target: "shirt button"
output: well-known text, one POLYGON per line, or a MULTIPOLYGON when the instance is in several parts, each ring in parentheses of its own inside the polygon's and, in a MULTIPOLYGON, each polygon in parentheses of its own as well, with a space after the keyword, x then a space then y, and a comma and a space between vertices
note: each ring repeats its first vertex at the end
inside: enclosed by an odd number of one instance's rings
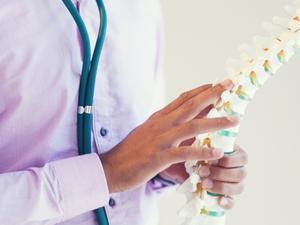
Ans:
POLYGON ((100 131, 100 135, 103 137, 107 136, 108 132, 109 131, 105 128, 101 128, 100 131))
POLYGON ((116 206, 116 201, 112 198, 110 198, 109 201, 109 206, 112 207, 112 208, 116 206))

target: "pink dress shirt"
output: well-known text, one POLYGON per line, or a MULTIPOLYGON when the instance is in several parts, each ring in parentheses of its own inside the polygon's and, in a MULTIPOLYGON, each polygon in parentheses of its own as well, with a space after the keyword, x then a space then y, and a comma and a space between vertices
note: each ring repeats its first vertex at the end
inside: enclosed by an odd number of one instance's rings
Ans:
MULTIPOLYGON (((161 20, 159 0, 105 0, 108 16, 108 32, 98 74, 95 93, 95 103, 93 121, 93 136, 94 154, 78 156, 76 137, 76 120, 78 89, 82 62, 82 47, 77 27, 61 0, 0 0, 0 194, 0 225, 7 225, 93 225, 97 224, 94 214, 91 210, 105 205, 111 225, 157 225, 156 189, 166 186, 154 179, 136 189, 121 193, 109 194, 103 168, 97 153, 101 154, 108 151, 125 138, 130 131, 146 119, 161 106, 159 98, 161 87, 161 20)), ((79 5, 80 13, 85 21, 93 48, 98 29, 99 20, 97 8, 94 0, 81 0, 79 5)))

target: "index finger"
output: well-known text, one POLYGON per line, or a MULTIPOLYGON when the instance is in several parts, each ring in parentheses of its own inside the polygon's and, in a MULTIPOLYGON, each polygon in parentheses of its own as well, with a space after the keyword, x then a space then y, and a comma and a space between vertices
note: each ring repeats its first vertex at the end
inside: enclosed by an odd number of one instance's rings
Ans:
POLYGON ((181 124, 182 123, 190 120, 194 118, 202 111, 210 105, 215 105, 218 101, 223 92, 232 88, 233 84, 231 80, 225 80, 225 81, 217 85, 202 92, 184 103, 179 107, 175 110, 169 114, 169 119, 177 124, 181 124))
POLYGON ((176 99, 167 105, 167 106, 160 110, 161 113, 166 114, 170 113, 171 112, 190 99, 195 96, 208 89, 212 87, 212 84, 208 84, 201 86, 186 92, 185 92, 182 94, 176 99))

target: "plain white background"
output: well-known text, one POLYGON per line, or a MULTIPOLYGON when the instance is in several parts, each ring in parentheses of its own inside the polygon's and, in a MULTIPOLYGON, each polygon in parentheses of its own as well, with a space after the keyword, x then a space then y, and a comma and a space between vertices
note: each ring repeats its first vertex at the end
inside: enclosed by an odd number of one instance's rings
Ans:
MULTIPOLYGON (((249 155, 248 174, 245 193, 237 198, 236 207, 228 213, 228 224, 233 225, 276 225, 289 224, 296 225, 300 224, 299 216, 300 186, 300 150, 299 146, 300 104, 299 98, 300 94, 300 54, 294 58, 284 67, 259 92, 249 108, 243 122, 238 142, 242 146, 247 150, 249 155)), ((208 82, 212 82, 218 78, 227 77, 224 69, 226 59, 230 56, 237 56, 237 48, 239 44, 251 41, 251 37, 258 34, 266 34, 261 28, 261 23, 266 20, 270 21, 273 16, 285 15, 283 6, 292 1, 284 0, 238 0, 216 1, 190 0, 186 1, 178 0, 162 0, 165 19, 166 41, 165 68, 168 101, 174 99, 182 92, 208 82)), ((179 225, 181 220, 177 215, 177 211, 184 203, 184 198, 174 191, 170 191, 161 198, 160 211, 160 225, 179 225)))

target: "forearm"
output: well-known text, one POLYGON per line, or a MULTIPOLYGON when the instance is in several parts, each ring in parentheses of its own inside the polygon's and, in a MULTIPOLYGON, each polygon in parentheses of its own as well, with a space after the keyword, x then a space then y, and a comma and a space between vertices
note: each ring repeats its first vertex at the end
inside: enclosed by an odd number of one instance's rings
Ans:
POLYGON ((108 191, 106 181, 100 161, 96 154, 91 154, 52 162, 47 164, 41 168, 31 168, 21 171, 0 174, 0 190, 1 194, 0 207, 0 224, 11 225, 15 225, 40 221, 49 221, 49 224, 54 224, 81 214, 105 205, 108 201, 108 191))

